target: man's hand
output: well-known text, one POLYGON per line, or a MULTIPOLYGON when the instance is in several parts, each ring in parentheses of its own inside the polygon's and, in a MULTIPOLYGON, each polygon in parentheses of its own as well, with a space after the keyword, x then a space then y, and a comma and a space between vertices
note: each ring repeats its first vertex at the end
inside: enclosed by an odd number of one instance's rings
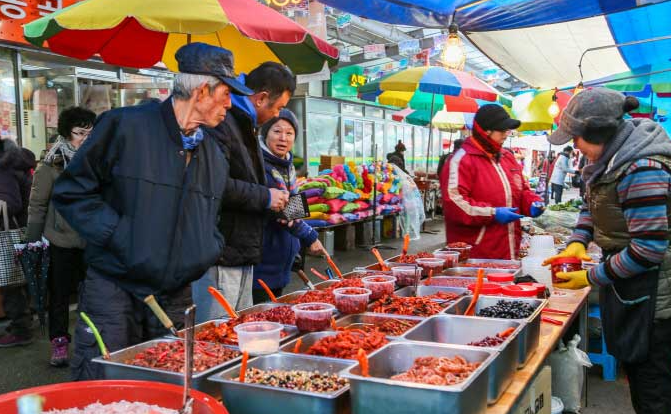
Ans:
POLYGON ((271 200, 270 201, 270 209, 277 212, 282 211, 286 206, 288 202, 289 198, 289 193, 286 191, 280 190, 273 188, 269 188, 271 200))
POLYGON ((320 241, 319 240, 315 240, 309 247, 309 254, 316 256, 321 255, 326 255, 327 253, 324 247, 320 241))

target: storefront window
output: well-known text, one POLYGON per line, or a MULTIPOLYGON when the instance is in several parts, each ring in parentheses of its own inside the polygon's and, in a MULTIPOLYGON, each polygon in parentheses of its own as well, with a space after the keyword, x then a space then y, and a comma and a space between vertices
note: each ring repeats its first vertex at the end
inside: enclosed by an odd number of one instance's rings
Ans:
POLYGON ((58 115, 62 110, 76 104, 75 89, 76 80, 74 68, 57 64, 53 64, 38 60, 22 55, 22 75, 21 84, 24 109, 23 132, 23 145, 33 151, 39 159, 48 144, 54 141, 58 135, 57 131, 58 115))
POLYGON ((14 65, 10 51, 0 51, 0 139, 10 139, 14 141, 18 139, 16 111, 16 99, 14 75, 14 65))
POLYGON ((399 126, 399 128, 403 130, 403 142, 406 148, 405 156, 406 164, 406 169, 410 171, 410 170, 414 169, 414 162, 413 149, 416 148, 416 141, 413 140, 413 127, 408 125, 399 126))
POLYGON ((368 162, 372 161, 373 151, 372 145, 373 141, 373 122, 363 121, 363 141, 361 159, 356 162, 368 162))
POLYGON ((355 125, 356 121, 352 119, 344 119, 343 124, 342 147, 343 151, 342 155, 346 158, 346 161, 350 161, 355 155, 355 125))
POLYGON ((336 115, 332 115, 313 113, 308 113, 307 120, 307 141, 309 144, 307 147, 307 153, 309 162, 308 169, 310 176, 317 176, 320 160, 320 155, 340 155, 339 142, 339 128, 340 118, 336 115))
POLYGON ((377 160, 384 160, 384 134, 385 124, 381 123, 375 123, 375 127, 374 144, 375 148, 377 148, 377 153, 373 156, 375 156, 377 160))

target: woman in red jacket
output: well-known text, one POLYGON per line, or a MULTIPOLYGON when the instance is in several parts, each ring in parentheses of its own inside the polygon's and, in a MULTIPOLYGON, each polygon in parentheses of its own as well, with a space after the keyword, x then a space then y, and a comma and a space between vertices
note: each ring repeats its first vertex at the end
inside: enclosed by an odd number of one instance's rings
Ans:
POLYGON ((520 121, 511 118, 501 106, 491 104, 482 106, 475 115, 472 134, 452 156, 440 175, 447 242, 465 242, 472 245, 471 257, 495 259, 517 259, 521 238, 521 230, 519 219, 525 216, 536 217, 542 213, 544 208, 541 198, 532 191, 512 153, 501 148, 510 131, 520 127, 520 121))

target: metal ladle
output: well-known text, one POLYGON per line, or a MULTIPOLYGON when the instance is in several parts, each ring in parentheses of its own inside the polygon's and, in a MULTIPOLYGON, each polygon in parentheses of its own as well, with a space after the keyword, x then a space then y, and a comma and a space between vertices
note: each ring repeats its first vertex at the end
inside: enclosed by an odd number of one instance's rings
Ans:
POLYGON ((194 335, 195 313, 196 305, 192 305, 185 310, 185 317, 184 321, 185 325, 185 340, 184 344, 185 352, 184 386, 183 401, 182 408, 177 412, 180 414, 192 414, 193 399, 190 395, 190 391, 192 382, 193 368, 194 335))

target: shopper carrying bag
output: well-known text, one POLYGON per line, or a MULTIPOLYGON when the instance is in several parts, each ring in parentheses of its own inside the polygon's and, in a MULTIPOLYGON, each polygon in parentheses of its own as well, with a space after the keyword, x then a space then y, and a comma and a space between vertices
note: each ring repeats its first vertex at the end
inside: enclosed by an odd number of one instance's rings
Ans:
POLYGON ((0 287, 16 286, 25 283, 24 275, 19 264, 15 259, 14 248, 14 244, 20 244, 23 230, 19 228, 18 223, 14 217, 9 217, 7 205, 6 201, 0 200, 0 214, 1 218, 0 223, 2 227, 0 230, 0 287), (9 227, 12 222, 13 226, 9 227))

